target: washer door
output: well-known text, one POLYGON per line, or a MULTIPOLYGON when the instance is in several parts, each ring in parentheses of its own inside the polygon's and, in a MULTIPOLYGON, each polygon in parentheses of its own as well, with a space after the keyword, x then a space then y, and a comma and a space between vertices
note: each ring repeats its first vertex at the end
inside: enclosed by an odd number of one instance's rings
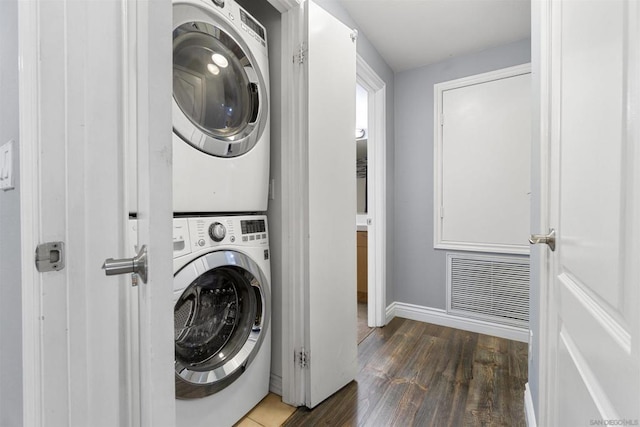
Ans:
POLYGON ((198 150, 219 157, 235 157, 246 153, 255 146, 263 132, 268 118, 266 88, 264 79, 247 45, 237 31, 221 17, 190 5, 174 4, 173 55, 173 124, 175 133, 198 150))
POLYGON ((266 279, 257 264, 243 253, 229 250, 213 252, 196 259, 187 265, 174 276, 175 289, 184 289, 174 306, 176 395, 179 398, 197 398, 212 394, 231 384, 249 365, 259 350, 268 327, 269 294, 266 279))

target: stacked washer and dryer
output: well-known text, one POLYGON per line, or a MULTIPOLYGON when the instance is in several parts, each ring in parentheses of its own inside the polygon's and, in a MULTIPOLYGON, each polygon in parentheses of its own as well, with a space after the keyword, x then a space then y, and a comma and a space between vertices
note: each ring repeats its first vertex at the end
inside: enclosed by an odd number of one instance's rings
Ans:
POLYGON ((266 216, 269 180, 269 87, 266 28, 232 0, 173 0, 173 156, 175 372, 176 386, 176 423, 177 427, 231 426, 267 395, 269 386, 271 345, 270 312, 270 270, 268 228, 266 216))

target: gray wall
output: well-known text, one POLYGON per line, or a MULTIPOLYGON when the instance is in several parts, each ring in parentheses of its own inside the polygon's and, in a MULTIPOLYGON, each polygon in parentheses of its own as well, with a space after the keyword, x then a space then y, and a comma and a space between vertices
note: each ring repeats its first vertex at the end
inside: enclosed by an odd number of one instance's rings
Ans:
POLYGON ((386 223, 387 231, 387 250, 386 281, 387 285, 386 292, 386 301, 387 305, 394 301, 394 241, 392 232, 394 225, 394 174, 394 167, 396 163, 394 159, 395 122, 395 110, 394 106, 395 90, 395 80, 393 71, 368 40, 366 34, 362 31, 344 8, 335 0, 313 0, 320 6, 351 28, 358 29, 357 52, 385 83, 386 87, 386 156, 387 166, 386 175, 387 219, 386 223))
POLYGON ((395 77, 395 222, 391 238, 395 239, 395 255, 393 260, 395 272, 393 281, 395 301, 439 309, 446 309, 446 265, 445 250, 433 250, 433 199, 434 173, 433 168, 434 134, 433 122, 434 84, 529 62, 531 55, 530 39, 521 41, 475 53, 457 57, 435 64, 398 73, 395 77))
POLYGON ((18 84, 18 0, 1 0, 0 5, 0 145, 10 140, 14 140, 14 157, 13 168, 16 190, 0 191, 0 426, 22 426, 22 334, 21 285, 20 222, 19 163, 18 159, 19 143, 18 84))

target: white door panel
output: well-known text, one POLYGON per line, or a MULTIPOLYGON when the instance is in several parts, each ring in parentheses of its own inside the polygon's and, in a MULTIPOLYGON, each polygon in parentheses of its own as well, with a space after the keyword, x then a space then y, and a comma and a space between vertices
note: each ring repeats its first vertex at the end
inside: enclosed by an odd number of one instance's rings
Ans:
POLYGON ((640 92, 637 73, 640 57, 637 47, 639 17, 637 3, 622 1, 551 1, 551 92, 550 224, 557 227, 556 252, 548 252, 549 280, 548 314, 543 308, 542 315, 549 316, 548 366, 549 396, 542 396, 547 402, 549 410, 542 414, 549 417, 549 425, 586 425, 595 420, 640 420, 640 323, 638 314, 640 278, 638 263, 640 230, 640 184, 637 171, 640 167, 639 137, 640 117, 631 113, 639 108, 640 92))
POLYGON ((356 236, 353 218, 356 198, 355 153, 355 100, 356 62, 355 42, 351 38, 353 31, 310 0, 307 7, 308 31, 308 127, 309 149, 308 153, 309 199, 309 323, 308 346, 310 357, 309 377, 306 406, 313 407, 355 378, 357 368, 356 305, 356 236))
POLYGON ((24 332, 33 354, 25 355, 25 371, 34 371, 35 382, 25 385, 25 407, 34 410, 25 416, 28 425, 57 426, 160 426, 173 424, 173 343, 171 299, 171 204, 170 200, 147 197, 140 205, 147 233, 142 240, 149 246, 150 279, 146 285, 131 289, 131 276, 107 277, 101 267, 106 258, 130 256, 127 244, 124 163, 125 142, 138 145, 140 189, 147 194, 166 194, 170 186, 171 1, 148 3, 112 1, 93 2, 59 1, 24 2, 20 4, 21 82, 21 144, 31 156, 20 170, 31 184, 24 193, 29 228, 37 242, 64 241, 64 269, 52 272, 33 273, 33 258, 24 259, 25 288, 32 288, 22 306, 33 328, 24 332), (130 313, 131 293, 141 294, 140 343, 131 340, 138 336, 130 313), (139 346, 143 357, 134 351, 139 346))
POLYGON ((442 113, 445 118, 442 133, 442 156, 444 163, 442 174, 443 211, 442 226, 442 241, 495 245, 523 246, 526 242, 522 236, 529 228, 530 152, 530 105, 531 79, 529 73, 517 75, 444 91, 442 95, 442 113), (469 206, 476 207, 471 214, 469 206))

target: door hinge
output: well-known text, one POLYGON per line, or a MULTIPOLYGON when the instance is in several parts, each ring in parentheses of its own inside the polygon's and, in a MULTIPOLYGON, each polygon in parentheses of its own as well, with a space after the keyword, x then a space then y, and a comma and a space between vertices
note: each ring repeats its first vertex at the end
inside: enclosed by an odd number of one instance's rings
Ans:
POLYGON ((300 65, 304 64, 307 56, 308 50, 306 47, 305 43, 303 41, 298 47, 296 52, 293 56, 293 61, 294 65, 296 63, 300 65))
POLYGON ((36 267, 39 272, 57 271, 62 270, 65 266, 64 242, 47 242, 37 246, 36 250, 35 261, 36 267))
POLYGON ((303 369, 305 369, 309 367, 309 353, 303 348, 296 351, 295 350, 294 357, 294 363, 298 366, 303 369))
POLYGON ((443 218, 444 216, 444 210, 443 206, 440 206, 439 212, 440 218, 443 218))
POLYGON ((444 116, 443 112, 440 116, 440 126, 443 126, 444 124, 444 116))
POLYGON ((357 29, 353 29, 352 34, 351 32, 350 37, 353 43, 355 43, 358 37, 358 31, 357 29))

